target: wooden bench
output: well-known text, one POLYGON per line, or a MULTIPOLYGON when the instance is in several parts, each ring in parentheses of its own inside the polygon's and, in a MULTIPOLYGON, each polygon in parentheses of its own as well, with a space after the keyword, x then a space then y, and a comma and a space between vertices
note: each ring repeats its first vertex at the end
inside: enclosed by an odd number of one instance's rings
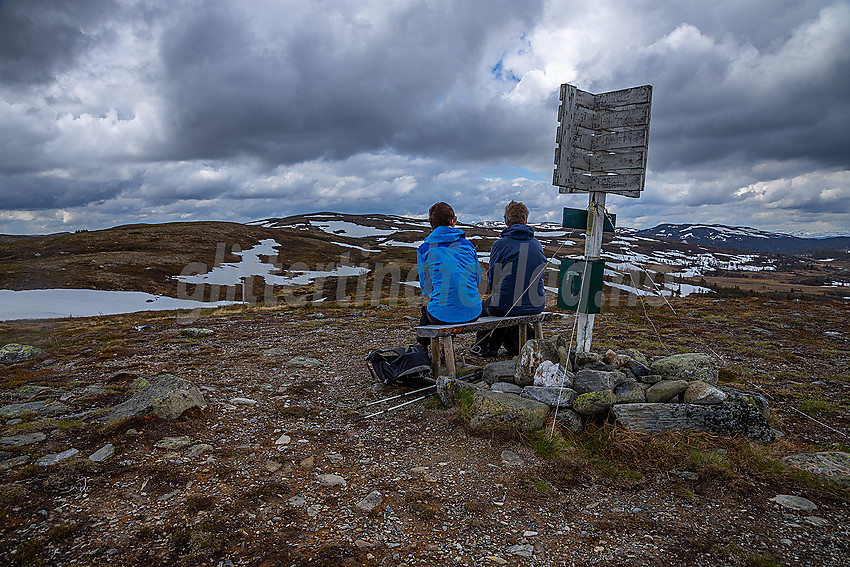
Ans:
POLYGON ((523 346, 527 340, 527 329, 526 324, 533 324, 537 338, 542 338, 542 322, 550 318, 553 314, 549 312, 543 312, 538 314, 506 317, 485 316, 471 322, 455 324, 419 326, 415 327, 417 336, 431 338, 430 351, 432 374, 434 378, 440 376, 441 367, 440 358, 440 343, 442 343, 445 358, 446 372, 451 377, 456 377, 456 371, 454 345, 454 335, 490 330, 499 327, 509 327, 519 325, 519 348, 523 346))

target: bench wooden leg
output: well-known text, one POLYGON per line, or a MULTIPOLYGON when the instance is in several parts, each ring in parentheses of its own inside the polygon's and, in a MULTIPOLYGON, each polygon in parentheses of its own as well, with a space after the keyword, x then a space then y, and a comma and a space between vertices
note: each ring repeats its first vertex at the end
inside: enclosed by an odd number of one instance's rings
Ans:
POLYGON ((534 324, 535 336, 535 338, 540 339, 544 338, 543 337, 543 333, 542 322, 537 320, 534 324))
POLYGON ((429 346, 431 363, 432 378, 437 379, 440 375, 441 364, 440 363, 440 339, 436 337, 432 338, 429 346))
POLYGON ((443 338, 443 341, 445 353, 445 359, 447 372, 450 377, 455 378, 456 376, 455 360, 453 342, 453 336, 450 335, 443 338))
POLYGON ((522 349, 527 340, 527 325, 525 324, 518 325, 519 333, 519 346, 520 351, 522 349))

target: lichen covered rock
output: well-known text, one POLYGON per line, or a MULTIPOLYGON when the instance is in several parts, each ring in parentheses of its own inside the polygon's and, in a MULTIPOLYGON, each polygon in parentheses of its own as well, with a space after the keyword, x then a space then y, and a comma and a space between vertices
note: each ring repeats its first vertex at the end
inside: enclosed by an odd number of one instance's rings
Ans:
POLYGON ((617 422, 628 429, 649 433, 657 433, 673 431, 694 430, 726 435, 742 435, 752 440, 768 443, 775 441, 776 433, 755 406, 730 403, 714 405, 681 404, 676 403, 616 404, 612 411, 617 422))
POLYGON ((47 353, 41 349, 33 346, 15 343, 10 343, 0 348, 0 363, 7 364, 11 364, 34 358, 46 356, 47 353))
POLYGON ((549 406, 540 402, 511 394, 494 392, 487 390, 476 390, 473 399, 473 406, 468 426, 473 430, 508 429, 524 432, 530 432, 540 429, 544 426, 549 413, 549 406))
POLYGON ((576 433, 581 432, 584 428, 584 421, 581 415, 574 410, 568 407, 562 407, 558 409, 556 417, 559 427, 568 431, 576 433))
POLYGON ((686 353, 665 357, 654 361, 650 367, 652 373, 662 375, 665 380, 684 380, 691 382, 700 380, 712 385, 716 385, 718 381, 718 369, 711 356, 701 353, 686 353))
POLYGON ((625 403, 641 403, 646 402, 646 397, 644 389, 637 381, 629 381, 617 386, 614 390, 616 397, 616 403, 620 404, 625 403))
POLYGON ((137 393, 126 401, 112 408, 111 412, 101 421, 111 423, 131 417, 150 415, 154 415, 160 419, 173 420, 181 416, 186 410, 196 407, 203 408, 207 405, 201 392, 194 384, 189 381, 170 374, 164 374, 155 379, 150 385, 137 393))

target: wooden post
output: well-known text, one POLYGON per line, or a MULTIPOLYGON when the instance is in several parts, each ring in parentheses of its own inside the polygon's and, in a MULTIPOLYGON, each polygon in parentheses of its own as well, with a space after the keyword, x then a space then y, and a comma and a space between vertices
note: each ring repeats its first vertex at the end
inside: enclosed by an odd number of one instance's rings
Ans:
POLYGON ((439 337, 432 337, 429 347, 431 360, 432 377, 436 380, 440 375, 441 370, 440 353, 440 341, 439 337))
POLYGON ((447 374, 452 378, 456 378, 455 358, 454 349, 454 340, 452 335, 448 335, 443 338, 444 351, 447 374))
MULTIPOLYGON (((606 196, 605 192, 594 191, 589 193, 589 199, 585 245, 585 260, 598 260, 601 256, 602 241, 605 216, 605 206, 606 196)), ((591 348, 593 327, 596 314, 578 313, 577 346, 577 352, 590 352, 591 348)), ((589 286, 582 285, 582 290, 589 290, 589 286)), ((584 277, 590 278, 589 269, 584 277)))

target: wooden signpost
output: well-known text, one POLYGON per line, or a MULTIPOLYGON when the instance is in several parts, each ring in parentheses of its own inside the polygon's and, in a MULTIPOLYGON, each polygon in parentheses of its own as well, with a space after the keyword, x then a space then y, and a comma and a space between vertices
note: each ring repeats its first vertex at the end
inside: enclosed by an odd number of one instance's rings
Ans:
POLYGON ((607 193, 637 198, 644 189, 652 91, 650 85, 598 94, 593 94, 564 83, 561 87, 553 182, 562 193, 589 193, 588 211, 565 209, 563 227, 586 229, 584 258, 579 261, 562 261, 558 300, 559 307, 578 312, 577 352, 589 352, 591 348, 593 323, 601 303, 604 266, 601 253, 603 231, 613 231, 614 215, 606 215, 605 203, 607 193))

